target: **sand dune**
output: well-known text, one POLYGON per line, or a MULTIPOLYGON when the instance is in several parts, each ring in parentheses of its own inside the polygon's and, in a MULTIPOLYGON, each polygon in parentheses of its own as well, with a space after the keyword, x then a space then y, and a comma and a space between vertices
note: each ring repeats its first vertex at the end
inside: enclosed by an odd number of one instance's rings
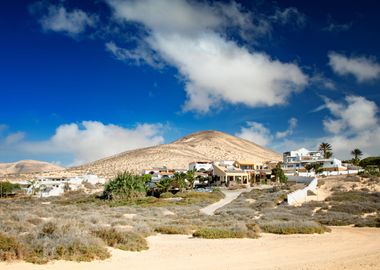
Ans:
POLYGON ((11 163, 0 163, 0 175, 11 174, 18 174, 31 173, 42 172, 53 171, 64 170, 64 168, 57 165, 45 162, 33 160, 22 160, 17 162, 11 163))
POLYGON ((188 164, 193 161, 235 160, 262 162, 273 160, 278 161, 282 160, 282 156, 278 153, 249 141, 245 140, 217 131, 202 131, 184 137, 172 143, 124 152, 120 154, 93 162, 88 164, 70 169, 70 170, 79 172, 88 171, 107 177, 112 176, 119 171, 127 170, 137 172, 144 168, 159 167, 166 166, 169 168, 188 168, 188 164))
POLYGON ((33 270, 42 269, 59 270, 70 269, 75 270, 90 269, 94 270, 107 269, 132 269, 136 270, 143 269, 188 270, 192 269, 201 270, 222 270, 227 269, 252 270, 256 269, 297 270, 305 269, 312 270, 326 270, 380 269, 380 229, 371 228, 334 227, 331 232, 320 235, 291 235, 285 236, 269 234, 264 234, 260 239, 225 239, 213 240, 195 239, 188 236, 178 235, 156 235, 148 238, 150 249, 142 252, 129 252, 117 250, 112 250, 112 257, 105 261, 99 261, 87 263, 80 263, 60 261, 42 265, 36 265, 25 263, 14 263, 10 264, 0 263, 0 268, 4 270, 33 270))

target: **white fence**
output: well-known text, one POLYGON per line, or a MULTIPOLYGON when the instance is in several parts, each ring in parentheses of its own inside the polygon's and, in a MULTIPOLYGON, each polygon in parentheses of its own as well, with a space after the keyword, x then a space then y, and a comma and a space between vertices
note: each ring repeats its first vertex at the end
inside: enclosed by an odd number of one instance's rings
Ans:
POLYGON ((290 181, 291 180, 301 183, 308 183, 308 185, 304 188, 293 192, 288 194, 287 197, 287 201, 289 205, 301 204, 302 203, 306 202, 307 197, 307 193, 309 190, 315 192, 317 188, 318 180, 317 178, 304 177, 290 176, 292 177, 288 177, 290 181))

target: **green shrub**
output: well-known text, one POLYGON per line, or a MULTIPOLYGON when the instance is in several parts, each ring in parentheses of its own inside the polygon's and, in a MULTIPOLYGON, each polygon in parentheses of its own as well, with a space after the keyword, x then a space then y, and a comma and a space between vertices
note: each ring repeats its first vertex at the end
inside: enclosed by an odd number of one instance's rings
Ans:
POLYGON ((245 232, 241 231, 235 231, 227 229, 213 228, 201 228, 193 233, 193 237, 211 239, 230 238, 243 238, 246 236, 245 232))
POLYGON ((14 194, 14 193, 16 190, 20 190, 21 188, 19 184, 13 184, 7 181, 8 182, 1 182, 0 180, 0 197, 5 197, 14 194))
POLYGON ((123 172, 118 174, 115 178, 107 183, 104 188, 103 196, 108 199, 112 199, 131 200, 138 198, 144 197, 146 194, 146 178, 141 176, 133 175, 127 172, 123 172))
POLYGON ((22 259, 23 249, 20 243, 13 237, 9 237, 5 235, 2 233, 0 233, 0 261, 10 261, 20 259, 22 259))
POLYGON ((139 251, 148 249, 148 245, 145 239, 141 236, 135 233, 131 232, 120 232, 113 228, 101 228, 103 229, 94 230, 93 235, 103 240, 108 246, 124 250, 133 251, 139 251))

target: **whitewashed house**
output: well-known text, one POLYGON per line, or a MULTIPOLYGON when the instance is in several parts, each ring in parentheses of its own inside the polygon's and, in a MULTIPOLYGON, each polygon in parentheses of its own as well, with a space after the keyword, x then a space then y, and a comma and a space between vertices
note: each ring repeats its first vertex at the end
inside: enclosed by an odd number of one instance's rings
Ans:
POLYGON ((213 169, 213 165, 212 162, 204 161, 195 161, 197 162, 193 162, 189 163, 189 170, 200 171, 209 171, 213 169))
POLYGON ((100 184, 101 185, 105 184, 106 180, 95 175, 84 175, 82 176, 78 176, 70 178, 63 177, 59 177, 41 178, 30 182, 30 186, 26 190, 28 195, 33 195, 44 198, 45 197, 60 196, 66 191, 74 191, 83 188, 83 185, 87 183, 94 185, 100 184))
POLYGON ((305 168, 306 164, 320 163, 323 171, 322 174, 342 174, 347 171, 346 167, 342 165, 342 162, 338 159, 334 158, 324 159, 322 151, 310 151, 305 148, 301 148, 294 151, 283 152, 283 160, 284 162, 282 167, 286 174, 290 175, 295 174, 301 175, 310 173, 305 168))

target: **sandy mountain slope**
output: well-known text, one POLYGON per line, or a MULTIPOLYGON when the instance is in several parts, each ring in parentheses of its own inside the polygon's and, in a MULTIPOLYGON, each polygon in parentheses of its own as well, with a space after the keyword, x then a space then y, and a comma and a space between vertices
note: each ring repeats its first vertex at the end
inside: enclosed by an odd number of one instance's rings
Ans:
POLYGON ((53 171, 64 170, 64 168, 50 163, 40 161, 30 160, 22 160, 17 162, 11 163, 0 163, 0 175, 11 174, 16 174, 31 173, 42 172, 53 171))
POLYGON ((251 142, 217 131, 201 131, 203 132, 194 133, 184 137, 172 143, 151 147, 127 151, 111 157, 103 159, 81 166, 69 169, 71 171, 84 172, 89 171, 96 174, 108 177, 114 176, 117 172, 125 170, 135 172, 140 172, 140 169, 165 166, 169 168, 188 168, 188 164, 193 161, 235 160, 259 162, 263 162, 271 160, 281 161, 282 157, 280 154, 251 142))

